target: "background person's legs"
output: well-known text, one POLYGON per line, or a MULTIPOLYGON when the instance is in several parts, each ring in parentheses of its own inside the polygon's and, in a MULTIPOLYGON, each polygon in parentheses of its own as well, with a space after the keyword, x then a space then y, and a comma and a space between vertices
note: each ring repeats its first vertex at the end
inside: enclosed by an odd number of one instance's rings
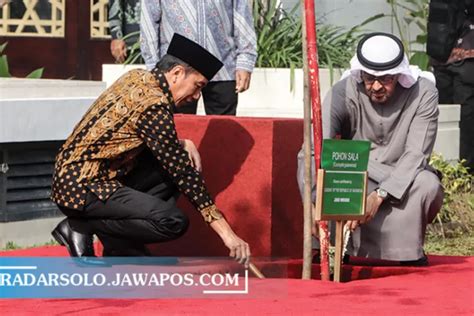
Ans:
POLYGON ((188 114, 196 114, 197 112, 198 101, 194 101, 196 102, 187 103, 178 107, 175 108, 175 113, 188 114))
MULTIPOLYGON (((238 102, 238 96, 235 90, 236 81, 220 81, 218 82, 210 82, 203 88, 202 93, 204 104, 206 115, 231 115, 235 116, 238 102)), ((198 101, 194 102, 188 103, 175 108, 175 113, 188 114, 196 114, 197 112, 198 101)))
POLYGON ((457 75, 454 78, 453 88, 454 92, 453 91, 454 102, 461 104, 460 136, 460 158, 468 160, 467 161, 466 165, 471 168, 470 172, 474 174, 474 59, 468 59, 459 64, 450 65, 450 69, 457 75))
POLYGON ((467 159, 467 166, 471 168, 470 172, 474 174, 474 83, 474 59, 468 59, 458 63, 447 65, 443 65, 434 67, 436 80, 436 85, 439 92, 439 104, 461 104, 460 134, 460 159, 467 159))
POLYGON ((236 81, 220 81, 218 82, 209 82, 207 86, 203 90, 203 97, 204 101, 205 111, 207 115, 236 115, 237 106, 238 100, 238 96, 235 91, 236 81))

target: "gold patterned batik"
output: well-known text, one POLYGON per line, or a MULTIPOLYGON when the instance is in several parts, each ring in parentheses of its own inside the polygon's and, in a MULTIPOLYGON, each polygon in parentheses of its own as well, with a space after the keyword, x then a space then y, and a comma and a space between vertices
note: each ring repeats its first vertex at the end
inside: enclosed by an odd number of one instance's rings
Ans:
POLYGON ((145 146, 149 148, 180 190, 199 211, 215 204, 208 193, 200 173, 193 168, 187 153, 179 143, 174 123, 172 110, 174 103, 164 74, 156 69, 151 72, 143 70, 133 70, 125 74, 100 96, 77 125, 62 147, 56 160, 52 189, 52 200, 61 206, 80 210, 84 208, 87 191, 91 191, 100 199, 105 201, 122 185, 117 179, 124 175, 133 168, 134 159, 145 146))

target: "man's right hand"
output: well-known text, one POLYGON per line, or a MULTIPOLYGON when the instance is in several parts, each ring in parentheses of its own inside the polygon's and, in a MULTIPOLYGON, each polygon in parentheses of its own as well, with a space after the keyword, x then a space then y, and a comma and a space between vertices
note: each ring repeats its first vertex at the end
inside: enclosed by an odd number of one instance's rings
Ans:
POLYGON ((225 245, 229 248, 230 251, 229 256, 233 258, 240 263, 245 265, 245 267, 248 267, 250 260, 250 248, 248 244, 236 235, 234 234, 226 240, 224 240, 225 245))
POLYGON ((383 199, 379 197, 375 191, 370 193, 367 197, 366 204, 366 210, 364 218, 360 221, 356 220, 346 221, 346 225, 350 231, 354 231, 360 224, 364 224, 368 222, 374 218, 380 207, 383 202, 383 199))
POLYGON ((124 62, 127 56, 126 49, 126 44, 124 40, 120 39, 113 39, 111 42, 110 48, 112 56, 115 58, 116 62, 120 63, 124 62))
POLYGON ((236 235, 224 217, 220 219, 213 221, 210 225, 213 230, 220 236, 226 246, 230 251, 230 256, 240 263, 245 265, 246 268, 248 268, 250 261, 250 248, 248 244, 236 235))

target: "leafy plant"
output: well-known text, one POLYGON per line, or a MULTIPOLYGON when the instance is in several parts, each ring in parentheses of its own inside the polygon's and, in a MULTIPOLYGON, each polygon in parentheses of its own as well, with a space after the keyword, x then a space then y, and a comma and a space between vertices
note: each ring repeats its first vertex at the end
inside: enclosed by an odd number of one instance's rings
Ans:
POLYGON ((0 250, 14 250, 27 248, 31 248, 47 246, 55 246, 59 245, 56 240, 52 239, 50 239, 50 241, 43 243, 36 244, 38 243, 36 243, 32 245, 26 246, 21 246, 17 244, 13 241, 7 241, 7 242, 3 248, 0 248, 0 250))
POLYGON ((123 37, 124 41, 132 37, 137 37, 137 41, 131 46, 126 59, 123 64, 132 64, 143 63, 143 59, 141 54, 140 45, 140 31, 136 31, 131 33, 130 33, 123 37))
POLYGON ((427 70, 429 63, 429 57, 426 53, 427 31, 427 24, 429 8, 429 0, 385 0, 391 6, 391 17, 395 23, 410 60, 410 64, 417 65, 423 70, 427 70), (419 34, 414 38, 412 38, 410 28, 415 25, 419 34), (421 46, 421 48, 415 48, 416 45, 421 46))
POLYGON ((298 7, 296 6, 289 12, 284 11, 276 0, 256 0, 253 6, 253 16, 257 39, 257 48, 258 56, 256 64, 257 67, 288 68, 297 68, 302 67, 302 23, 300 18, 295 14, 298 7))
MULTIPOLYGON (((6 42, 0 45, 0 77, 7 78, 9 78, 14 77, 10 74, 9 67, 7 56, 4 52, 8 43, 9 42, 6 42)), ((41 78, 43 73, 44 68, 40 68, 35 70, 26 76, 26 78, 30 78, 34 79, 41 78)))
POLYGON ((439 234, 444 238, 448 236, 448 231, 454 232, 458 229, 460 233, 471 231, 474 227, 474 176, 469 173, 469 168, 465 166, 465 159, 453 164, 447 161, 439 154, 433 154, 430 161, 430 165, 440 171, 443 175, 442 183, 445 193, 442 209, 438 214, 436 220, 439 227, 439 234))
MULTIPOLYGON (((253 15, 257 37, 258 58, 256 63, 257 67, 270 67, 293 68, 302 67, 303 62, 302 45, 302 22, 301 18, 297 13, 299 9, 299 3, 289 12, 282 9, 280 3, 276 0, 256 0, 253 5, 253 15)), ((317 44, 319 65, 330 69, 347 67, 357 44, 362 35, 363 27, 374 20, 381 18, 384 14, 378 14, 368 19, 348 30, 342 27, 328 24, 317 24, 317 44)))

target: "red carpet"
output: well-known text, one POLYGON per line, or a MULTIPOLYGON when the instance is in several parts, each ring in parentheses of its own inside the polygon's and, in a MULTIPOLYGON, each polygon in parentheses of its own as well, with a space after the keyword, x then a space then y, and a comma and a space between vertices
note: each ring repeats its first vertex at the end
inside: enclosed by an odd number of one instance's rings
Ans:
MULTIPOLYGON (((398 315, 474 315, 474 257, 454 257, 430 256, 430 266, 421 268, 400 267, 378 262, 375 267, 358 258, 344 267, 343 276, 344 283, 338 284, 316 280, 306 281, 299 280, 301 273, 301 261, 294 259, 269 263, 261 262, 256 263, 269 278, 264 280, 250 279, 249 293, 254 299, 244 295, 212 299, 0 299, 0 315, 174 315, 398 315)), ((252 254, 264 257, 301 258, 302 242, 302 205, 296 183, 296 165, 295 158, 302 142, 302 120, 184 116, 176 116, 176 122, 180 137, 192 139, 196 143, 203 158, 204 174, 208 187, 237 233, 252 246, 252 254)), ((190 218, 191 226, 186 235, 176 241, 155 245, 155 253, 160 255, 189 256, 223 256, 228 253, 221 241, 204 223, 197 212, 186 201, 180 201, 180 205, 190 218)), ((68 255, 64 247, 43 247, 34 249, 0 252, 0 256, 20 256, 59 257, 68 255)), ((226 267, 216 264, 210 265, 207 261, 202 266, 196 266, 196 271, 219 272, 226 267)), ((319 265, 313 265, 313 277, 319 277, 319 265)), ((100 253, 101 248, 97 246, 96 253, 100 253)))
MULTIPOLYGON (((0 312, 4 315, 10 314, 15 315, 101 314, 114 315, 174 315, 178 314, 207 315, 303 315, 331 314, 372 315, 376 314, 393 315, 409 314, 424 315, 474 315, 474 257, 460 257, 430 256, 430 266, 421 268, 392 266, 369 266, 366 261, 359 259, 354 260, 352 265, 347 265, 344 270, 345 279, 352 278, 350 282, 338 284, 316 280, 306 281, 295 279, 271 279, 261 280, 251 279, 249 290, 259 298, 248 299, 244 296, 215 299, 158 299, 150 300, 128 299, 8 299, 0 300, 0 312)), ((63 247, 44 247, 32 249, 3 252, 0 256, 63 256, 67 254, 63 247)), ((286 267, 289 277, 299 277, 301 262, 296 260, 274 264, 259 264, 266 275, 278 274, 278 265, 286 267)), ((313 273, 317 275, 318 267, 314 264, 313 273)))

